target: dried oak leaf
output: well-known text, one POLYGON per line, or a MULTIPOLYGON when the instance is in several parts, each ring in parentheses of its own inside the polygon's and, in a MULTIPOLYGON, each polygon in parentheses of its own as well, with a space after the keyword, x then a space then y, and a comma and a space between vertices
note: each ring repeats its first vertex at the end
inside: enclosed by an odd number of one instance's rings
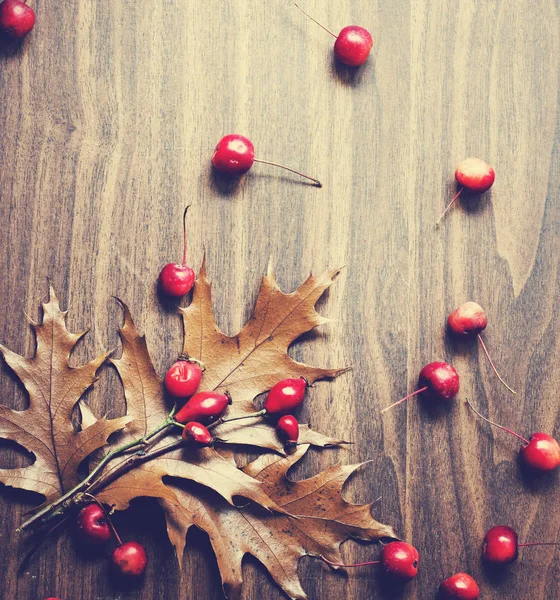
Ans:
MULTIPOLYGON (((194 289, 192 303, 182 311, 184 330, 184 342, 183 353, 202 362, 206 368, 200 389, 228 391, 234 401, 226 416, 238 416, 256 411, 253 402, 255 397, 271 389, 276 382, 288 377, 304 377, 311 383, 321 379, 332 379, 348 369, 326 369, 309 366, 294 360, 287 354, 289 346, 303 334, 329 321, 315 312, 315 304, 339 274, 340 269, 329 270, 317 277, 311 275, 295 292, 288 294, 282 292, 277 285, 270 265, 263 279, 253 314, 247 323, 237 335, 229 337, 221 332, 216 322, 212 308, 211 289, 204 261, 194 289)), ((223 439, 226 443, 258 446, 282 452, 283 446, 272 424, 259 419, 224 424, 214 430, 216 437, 223 439)), ((303 426, 299 442, 323 446, 338 444, 342 440, 331 440, 303 426)))
MULTIPOLYGON (((176 502, 173 490, 166 484, 173 478, 191 480, 211 488, 232 504, 235 496, 241 496, 272 510, 280 510, 262 489, 262 485, 210 448, 189 448, 184 446, 136 466, 102 489, 97 495, 100 500, 122 510, 128 507, 130 500, 140 496, 147 496, 176 502)), ((165 401, 162 381, 156 372, 150 357, 145 337, 136 328, 127 306, 122 303, 124 313, 124 324, 119 330, 123 347, 122 358, 112 361, 123 383, 128 416, 132 419, 127 428, 113 444, 118 446, 141 437, 157 428, 167 418, 170 408, 165 401)), ((156 450, 180 440, 180 431, 177 427, 152 448, 156 450)), ((108 469, 117 468, 123 458, 114 461, 108 469)), ((91 415, 83 415, 89 420, 91 415)))
POLYGON ((43 304, 43 317, 41 323, 31 323, 36 337, 36 350, 33 358, 24 358, 0 345, 0 351, 6 362, 19 378, 29 394, 29 407, 21 412, 0 405, 0 438, 12 440, 32 454, 35 460, 30 466, 11 469, 0 469, 0 480, 4 485, 33 491, 43 495, 49 500, 60 495, 77 483, 77 468, 86 457, 106 444, 109 436, 124 427, 132 418, 128 417, 95 420, 90 426, 83 425, 81 431, 75 431, 71 421, 72 411, 82 395, 96 380, 96 372, 107 357, 104 353, 87 364, 77 367, 71 367, 68 362, 75 345, 87 332, 76 334, 68 332, 65 322, 67 311, 62 312, 52 286, 48 302, 43 304))
POLYGON ((186 541, 186 534, 191 526, 197 526, 208 534, 216 556, 225 592, 232 599, 239 598, 243 581, 242 561, 245 554, 251 554, 263 564, 276 582, 289 597, 295 599, 307 599, 297 574, 298 561, 303 555, 322 556, 334 563, 341 563, 340 545, 349 538, 371 541, 384 537, 397 538, 393 528, 375 521, 371 515, 372 504, 356 505, 346 502, 342 496, 342 489, 347 479, 362 465, 334 466, 311 478, 294 482, 285 476, 289 468, 302 458, 309 446, 299 446, 293 455, 286 457, 270 454, 261 456, 244 469, 245 473, 261 482, 267 495, 290 514, 270 514, 252 506, 242 509, 232 508, 210 491, 200 487, 175 488, 176 502, 162 501, 167 517, 168 534, 176 549, 178 557, 182 556, 186 541))

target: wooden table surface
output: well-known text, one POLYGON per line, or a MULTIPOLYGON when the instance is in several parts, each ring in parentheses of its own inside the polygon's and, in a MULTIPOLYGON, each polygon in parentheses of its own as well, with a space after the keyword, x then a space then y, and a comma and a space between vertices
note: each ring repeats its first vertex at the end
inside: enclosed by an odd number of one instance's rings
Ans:
MULTIPOLYGON (((218 319, 225 332, 235 333, 249 316, 270 255, 283 290, 294 290, 310 272, 346 265, 319 310, 334 321, 295 346, 293 356, 319 366, 354 366, 351 372, 312 390, 303 414, 320 431, 356 442, 347 449, 312 453, 294 475, 304 477, 337 462, 371 461, 347 486, 346 497, 357 502, 381 497, 374 514, 421 550, 421 574, 400 593, 382 589, 373 567, 336 575, 314 558, 301 560, 300 573, 310 599, 351 600, 375 598, 432 599, 441 579, 465 569, 478 578, 484 599, 554 599, 560 597, 560 551, 553 548, 524 549, 519 562, 502 576, 486 572, 479 560, 484 530, 499 523, 516 527, 522 540, 560 541, 559 473, 537 480, 525 476, 517 463, 517 440, 476 420, 463 403, 468 396, 488 416, 527 436, 539 429, 560 437, 559 386, 560 123, 558 116, 560 49, 560 3, 556 0, 402 0, 305 1, 304 7, 333 30, 354 22, 371 30, 376 45, 365 67, 352 71, 333 62, 332 39, 288 2, 132 0, 50 3, 32 0, 38 23, 21 48, 0 56, 0 342, 21 354, 33 353, 33 337, 25 315, 36 318, 50 278, 68 313, 70 330, 92 329, 75 354, 75 365, 118 343, 119 310, 112 295, 125 299, 147 337, 159 373, 163 373, 181 347, 181 323, 174 311, 162 307, 154 284, 161 265, 181 255, 181 217, 185 203, 193 203, 189 219, 189 261, 198 268, 205 248, 218 319), (319 178, 325 185, 319 190, 288 173, 258 164, 236 185, 214 175, 209 164, 213 147, 223 134, 239 132, 253 139, 258 157, 285 163, 319 178), (448 412, 432 414, 413 401, 381 416, 379 410, 414 388, 421 366, 436 359, 451 361, 461 374, 462 391, 448 412), (468 299, 476 299, 488 312, 489 326, 483 336, 500 370, 519 395, 511 396, 497 381, 476 344, 456 344, 445 335, 445 318, 452 309, 468 299), (496 168, 496 182, 490 193, 452 209, 438 230, 434 223, 455 190, 454 166, 468 156, 482 157, 496 168)), ((217 567, 206 535, 191 530, 182 573, 178 570, 160 512, 152 501, 141 501, 117 520, 124 534, 147 544, 151 560, 143 587, 123 592, 112 586, 104 558, 83 555, 68 534, 61 533, 44 544, 21 575, 15 575, 22 548, 15 526, 38 497, 6 488, 0 491, 0 560, 5 600, 43 599, 53 594, 65 600, 222 598, 217 567)), ((87 399, 96 414, 123 414, 125 401, 115 371, 107 366, 87 399)), ((281 599, 283 595, 256 560, 246 560, 244 599, 281 599)), ((24 409, 28 396, 4 363, 0 373, 0 403, 24 409)), ((378 547, 346 543, 343 553, 348 562, 378 556, 378 547)), ((0 467, 18 466, 31 459, 5 443, 0 467)))

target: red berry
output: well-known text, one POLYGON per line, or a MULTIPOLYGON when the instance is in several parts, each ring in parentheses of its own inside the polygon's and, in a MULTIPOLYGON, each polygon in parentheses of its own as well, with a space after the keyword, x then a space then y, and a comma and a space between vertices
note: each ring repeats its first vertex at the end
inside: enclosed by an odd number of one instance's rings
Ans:
POLYGON ((165 376, 165 388, 170 395, 176 398, 187 398, 191 396, 195 393, 199 386, 203 371, 200 365, 196 362, 181 358, 170 367, 165 376))
POLYGON ((487 325, 487 317, 482 307, 475 302, 469 301, 460 306, 448 316, 448 323, 449 327, 454 334, 467 336, 476 335, 483 331, 487 325))
POLYGON ((195 273, 191 267, 178 264, 170 263, 163 267, 160 273, 159 279, 162 290, 166 295, 174 297, 181 297, 185 295, 192 289, 195 279, 195 273))
POLYGON ((425 366, 421 371, 419 377, 419 389, 407 395, 381 411, 382 413, 418 394, 425 394, 429 399, 446 401, 451 399, 459 392, 459 377, 457 371, 450 364, 443 362, 433 362, 425 366))
POLYGON ((469 158, 459 163, 456 169, 455 176, 458 183, 470 192, 477 193, 484 193, 493 185, 495 178, 495 173, 492 167, 480 159, 476 158, 469 158))
POLYGON ((467 573, 459 572, 441 583, 439 587, 439 592, 441 600, 478 600, 480 592, 479 588, 475 580, 469 575, 467 573))
POLYGON ((373 44, 373 39, 370 33, 364 28, 358 26, 352 25, 343 28, 336 39, 334 46, 334 54, 339 61, 350 66, 359 66, 366 62, 373 44))
POLYGON ((76 526, 79 537, 85 542, 91 544, 102 544, 107 542, 111 538, 112 533, 107 520, 106 514, 98 504, 93 503, 82 508, 78 514, 76 526))
POLYGON ((209 446, 213 445, 213 439, 211 434, 205 426, 199 423, 191 421, 187 423, 183 429, 182 436, 185 440, 192 441, 201 446, 209 446))
POLYGON ((453 366, 444 362, 433 362, 425 366, 421 371, 419 377, 419 388, 428 388, 422 393, 429 398, 437 400, 447 401, 455 397, 459 390, 459 375, 453 366))
POLYGON ((137 577, 143 574, 147 565, 147 558, 146 553, 142 545, 136 542, 128 542, 119 546, 113 551, 111 560, 115 568, 119 574, 129 577, 137 577))
POLYGON ((485 561, 492 564, 503 565, 514 562, 518 557, 518 536, 513 528, 506 526, 497 526, 490 529, 484 537, 483 554, 485 561))
POLYGON ((460 162, 456 169, 455 178, 461 187, 449 203, 436 222, 437 225, 443 217, 460 196, 464 190, 478 194, 486 192, 493 184, 495 179, 495 172, 488 164, 481 160, 476 158, 470 158, 460 162))
POLYGON ((35 12, 21 0, 4 0, 0 6, 0 29, 11 37, 18 39, 22 39, 32 30, 35 23, 35 12))
POLYGON ((250 169, 254 162, 255 153, 253 143, 247 138, 241 135, 235 134, 230 134, 223 137, 218 143, 212 157, 212 164, 220 172, 233 176, 240 176, 246 173, 250 169))
POLYGON ((230 134, 223 137, 216 146, 212 158, 212 164, 218 171, 233 177, 245 174, 252 166, 254 162, 266 164, 278 167, 287 170, 313 182, 318 187, 322 187, 322 184, 316 179, 283 165, 265 160, 255 158, 254 147, 252 142, 247 138, 241 135, 235 134, 230 134))
POLYGON ((281 381, 274 385, 272 389, 270 390, 264 403, 264 408, 268 414, 284 414, 289 412, 301 405, 304 399, 305 393, 308 383, 305 378, 301 377, 296 379, 288 378, 281 381))
POLYGON ((285 437, 288 444, 296 444, 299 436, 299 424, 297 420, 294 416, 290 415, 283 415, 278 421, 276 427, 278 432, 285 437))
POLYGON ((168 296, 177 297, 181 297, 189 293, 193 286, 195 281, 195 274, 192 268, 186 265, 187 247, 186 218, 189 206, 187 206, 183 214, 183 258, 181 264, 171 263, 165 265, 162 269, 159 276, 159 280, 162 291, 168 296))
POLYGON ((520 455, 525 464, 534 469, 543 472, 552 471, 560 466, 560 445, 553 437, 541 432, 536 432, 530 439, 528 444, 523 446, 520 451, 520 455))
POLYGON ((419 555, 418 551, 411 545, 405 542, 399 541, 388 543, 384 546, 381 557, 381 563, 386 574, 396 579, 404 581, 408 581, 414 578, 418 574, 419 555))
POLYGON ((186 423, 190 421, 194 421, 204 423, 209 423, 221 417, 231 402, 231 398, 227 393, 223 394, 211 391, 197 392, 177 413, 174 418, 178 423, 186 423))

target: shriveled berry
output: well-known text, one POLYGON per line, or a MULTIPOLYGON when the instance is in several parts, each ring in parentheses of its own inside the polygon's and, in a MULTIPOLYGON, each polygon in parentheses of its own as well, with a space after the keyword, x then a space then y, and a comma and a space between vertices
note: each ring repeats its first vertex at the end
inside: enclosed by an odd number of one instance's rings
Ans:
POLYGON ((475 302, 469 301, 460 306, 448 316, 448 324, 451 331, 456 335, 460 335, 469 336, 476 335, 483 331, 487 325, 487 318, 485 313, 481 306, 475 302))
POLYGON ((203 371, 199 363, 185 359, 179 358, 169 369, 166 373, 164 383, 167 391, 172 397, 184 399, 192 396, 197 390, 199 386, 203 371))

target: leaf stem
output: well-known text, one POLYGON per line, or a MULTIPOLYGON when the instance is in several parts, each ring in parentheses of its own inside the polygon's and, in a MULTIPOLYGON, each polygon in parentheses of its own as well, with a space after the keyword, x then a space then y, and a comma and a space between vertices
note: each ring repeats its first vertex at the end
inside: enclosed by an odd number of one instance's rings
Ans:
POLYGON ((125 452, 140 445, 143 445, 159 433, 169 427, 173 421, 176 408, 174 408, 169 415, 166 420, 155 429, 139 439, 128 442, 106 454, 86 478, 59 498, 36 513, 29 519, 22 524, 17 530, 19 532, 24 531, 29 528, 44 517, 54 512, 61 507, 66 508, 70 505, 69 501, 77 494, 90 487, 92 481, 112 459, 125 452))

